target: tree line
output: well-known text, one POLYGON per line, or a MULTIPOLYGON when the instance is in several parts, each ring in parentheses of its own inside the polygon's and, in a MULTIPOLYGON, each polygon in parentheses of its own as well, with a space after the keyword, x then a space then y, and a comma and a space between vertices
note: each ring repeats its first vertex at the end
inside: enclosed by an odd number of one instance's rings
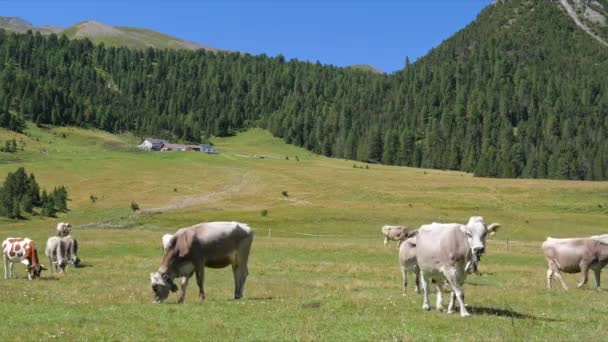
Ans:
POLYGON ((475 21, 413 64, 406 59, 404 70, 388 75, 263 55, 239 53, 174 50, 134 50, 96 45, 87 40, 69 40, 64 36, 0 32, 0 126, 16 130, 22 129, 24 119, 38 124, 69 125, 100 128, 112 132, 132 131, 142 136, 150 135, 190 142, 204 141, 211 136, 226 136, 248 127, 264 127, 286 141, 323 155, 389 164, 466 171, 479 176, 599 180, 608 179, 608 85, 603 76, 608 74, 608 52, 583 32, 553 3, 514 0, 485 8, 475 21))

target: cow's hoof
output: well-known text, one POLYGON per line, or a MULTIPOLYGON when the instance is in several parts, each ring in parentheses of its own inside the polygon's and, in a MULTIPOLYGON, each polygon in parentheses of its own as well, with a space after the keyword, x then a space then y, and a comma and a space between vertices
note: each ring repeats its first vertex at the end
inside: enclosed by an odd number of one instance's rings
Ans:
POLYGON ((430 310, 430 306, 427 304, 423 304, 422 309, 426 311, 429 311, 430 310))
POLYGON ((450 315, 454 313, 454 311, 449 309, 449 310, 446 311, 446 313, 450 315))
POLYGON ((471 314, 467 312, 463 312, 465 313, 461 313, 461 317, 463 318, 472 316, 471 315, 471 314))

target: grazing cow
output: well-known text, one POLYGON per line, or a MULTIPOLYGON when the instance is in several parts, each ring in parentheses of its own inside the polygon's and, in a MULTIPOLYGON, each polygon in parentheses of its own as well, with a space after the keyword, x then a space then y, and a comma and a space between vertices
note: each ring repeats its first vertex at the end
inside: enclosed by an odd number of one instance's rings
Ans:
POLYGON ((466 276, 465 265, 469 260, 476 263, 479 257, 484 253, 486 236, 496 231, 501 225, 494 223, 488 227, 481 216, 471 217, 466 225, 454 223, 446 224, 435 223, 421 226, 418 232, 416 243, 416 259, 421 272, 421 283, 424 295, 423 310, 429 310, 429 281, 434 280, 437 284, 437 298, 436 307, 438 311, 443 309, 441 288, 440 284, 447 284, 451 290, 450 300, 447 313, 453 313, 454 299, 458 300, 461 316, 465 317, 470 315, 465 307, 464 300, 463 284, 466 276))
POLYGON ((51 271, 52 274, 54 269, 57 273, 65 273, 65 267, 69 264, 76 266, 81 262, 77 255, 78 245, 77 241, 70 236, 60 237, 55 236, 49 238, 47 241, 45 253, 49 260, 51 271))
POLYGON ((406 227, 402 226, 394 226, 386 225, 381 228, 382 233, 384 237, 384 245, 387 246, 389 240, 398 241, 397 249, 403 241, 407 239, 416 235, 417 230, 411 230, 406 227))
POLYGON ((547 279, 547 288, 550 289, 553 276, 554 274, 560 282, 565 291, 568 288, 562 277, 561 272, 570 273, 582 273, 581 281, 577 285, 579 288, 587 283, 589 269, 593 269, 597 288, 600 289, 600 275, 601 271, 608 263, 608 235, 603 235, 584 238, 559 239, 548 237, 542 244, 542 249, 548 264, 547 279))
POLYGON ((150 274, 151 285, 153 292, 153 302, 160 303, 168 297, 169 291, 176 292, 177 288, 173 281, 176 277, 182 277, 181 286, 182 292, 179 298, 178 302, 182 304, 185 298, 188 281, 192 275, 196 273, 196 279, 199 289, 199 297, 202 301, 205 297, 204 286, 204 267, 221 268, 232 265, 235 286, 234 299, 239 299, 243 296, 244 286, 248 273, 248 259, 254 233, 247 224, 236 222, 207 222, 178 230, 170 241, 167 251, 163 258, 158 271, 150 274))
POLYGON ((172 234, 164 234, 162 237, 161 241, 162 243, 162 247, 165 253, 167 253, 168 250, 172 239, 173 239, 174 235, 172 234))
POLYGON ((68 223, 61 222, 59 223, 58 223, 56 228, 57 234, 57 236, 61 237, 70 235, 72 226, 68 223))
POLYGON ((15 262, 19 262, 25 264, 28 274, 28 279, 31 280, 40 277, 41 271, 47 269, 39 263, 38 255, 34 241, 28 238, 8 238, 2 242, 4 268, 5 270, 4 279, 12 278, 14 275, 13 266, 15 262))
POLYGON ((416 259, 416 237, 412 237, 407 239, 400 244, 399 251, 399 262, 401 270, 403 283, 403 295, 405 296, 407 292, 408 277, 407 273, 412 271, 415 275, 415 292, 418 293, 420 292, 420 280, 419 282, 420 271, 416 259))

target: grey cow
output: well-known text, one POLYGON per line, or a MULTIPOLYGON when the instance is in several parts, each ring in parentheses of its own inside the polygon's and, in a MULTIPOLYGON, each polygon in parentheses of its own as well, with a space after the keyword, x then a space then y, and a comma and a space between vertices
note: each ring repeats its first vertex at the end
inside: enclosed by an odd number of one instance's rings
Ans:
POLYGON ((188 281, 192 275, 196 273, 196 278, 199 289, 199 297, 202 301, 205 297, 204 286, 204 267, 222 268, 232 265, 235 287, 234 299, 239 299, 243 296, 244 286, 248 273, 248 258, 253 240, 254 232, 247 224, 236 222, 207 222, 178 230, 170 241, 166 252, 159 267, 158 271, 150 274, 151 285, 153 292, 153 302, 160 303, 168 297, 169 291, 176 292, 178 287, 173 283, 175 278, 182 277, 181 287, 182 292, 177 302, 184 303, 188 281))
POLYGON ((601 271, 608 263, 608 234, 605 235, 593 236, 585 238, 578 238, 558 239, 549 237, 542 243, 542 249, 548 264, 547 277, 547 288, 550 289, 553 276, 554 274, 566 291, 568 288, 562 277, 561 272, 570 273, 582 273, 581 281, 577 283, 577 287, 581 287, 587 283, 589 269, 593 269, 597 288, 600 289, 600 277, 601 271))
POLYGON ((396 226, 386 225, 381 228, 381 231, 384 237, 384 245, 387 246, 389 240, 398 241, 397 248, 399 248, 402 242, 411 237, 415 236, 417 233, 417 231, 408 228, 404 226, 396 226))
POLYGON ((415 292, 418 293, 420 292, 420 271, 416 259, 416 237, 412 237, 402 242, 399 248, 399 262, 402 275, 402 282, 403 290, 402 294, 405 296, 407 292, 408 278, 408 273, 415 273, 415 292))
POLYGON ((50 237, 47 241, 45 252, 46 255, 49 259, 51 273, 56 272, 61 273, 65 273, 65 267, 69 264, 76 266, 81 262, 77 255, 78 249, 78 242, 69 235, 61 237, 56 236, 50 237))
POLYGON ((436 307, 438 311, 443 309, 442 301, 441 284, 447 284, 451 290, 450 300, 447 312, 453 313, 454 299, 458 300, 461 317, 470 316, 465 306, 463 284, 466 276, 465 265, 469 260, 475 263, 485 250, 485 242, 487 235, 496 231, 501 226, 495 223, 487 227, 482 216, 473 216, 466 225, 455 223, 444 224, 436 223, 421 226, 418 232, 416 243, 416 259, 421 272, 421 283, 424 295, 423 310, 429 310, 429 281, 434 280, 437 284, 437 298, 436 307))

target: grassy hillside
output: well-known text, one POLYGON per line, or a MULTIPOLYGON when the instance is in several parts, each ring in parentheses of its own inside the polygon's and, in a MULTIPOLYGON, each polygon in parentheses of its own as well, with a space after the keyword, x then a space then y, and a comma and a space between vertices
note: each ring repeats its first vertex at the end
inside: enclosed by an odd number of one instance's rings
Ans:
POLYGON ((61 32, 69 38, 89 38, 93 43, 98 44, 102 43, 107 46, 124 47, 139 49, 144 49, 150 47, 160 49, 183 49, 194 50, 203 48, 210 51, 217 51, 217 49, 201 45, 196 43, 188 42, 172 36, 145 28, 140 28, 120 26, 110 26, 94 21, 86 21, 74 25, 61 32))
MULTIPOLYGON (((597 303, 606 300, 606 291, 583 290, 544 290, 545 267, 538 243, 548 235, 555 237, 607 233, 608 183, 481 179, 465 173, 371 165, 317 156, 272 137, 268 132, 258 129, 213 141, 221 153, 214 156, 191 152, 153 153, 135 151, 136 137, 72 128, 38 128, 30 125, 25 136, 0 130, 0 142, 14 137, 25 150, 14 154, 0 153, 1 176, 21 166, 34 173, 43 189, 62 183, 68 187, 71 211, 55 219, 32 218, 26 221, 0 221, 0 236, 30 236, 42 246, 58 220, 75 224, 73 235, 79 239, 84 267, 57 276, 46 273, 41 281, 26 281, 23 266, 15 265, 19 280, 0 280, 0 320, 7 323, 0 332, 0 340, 20 339, 25 328, 33 339, 107 339, 130 340, 179 338, 183 339, 346 340, 473 339, 477 340, 594 339, 607 328, 597 303), (421 296, 402 297, 395 245, 384 249, 379 232, 382 224, 403 224, 413 226, 432 221, 465 221, 470 215, 482 215, 490 222, 502 222, 503 228, 490 244, 480 269, 485 275, 469 277, 464 289, 475 316, 467 320, 435 312, 423 313, 421 296), (192 280, 185 306, 177 306, 175 295, 164 305, 151 305, 148 274, 156 269, 161 258, 160 235, 184 226, 208 220, 239 220, 249 223, 256 231, 244 301, 231 302, 232 280, 229 270, 209 270, 205 281, 209 299, 202 304, 196 301, 197 288, 192 280), (134 199, 145 213, 132 214, 128 206, 134 199), (99 198, 95 204, 89 200, 92 193, 99 198)), ((573 286, 573 276, 565 278, 573 286)))

